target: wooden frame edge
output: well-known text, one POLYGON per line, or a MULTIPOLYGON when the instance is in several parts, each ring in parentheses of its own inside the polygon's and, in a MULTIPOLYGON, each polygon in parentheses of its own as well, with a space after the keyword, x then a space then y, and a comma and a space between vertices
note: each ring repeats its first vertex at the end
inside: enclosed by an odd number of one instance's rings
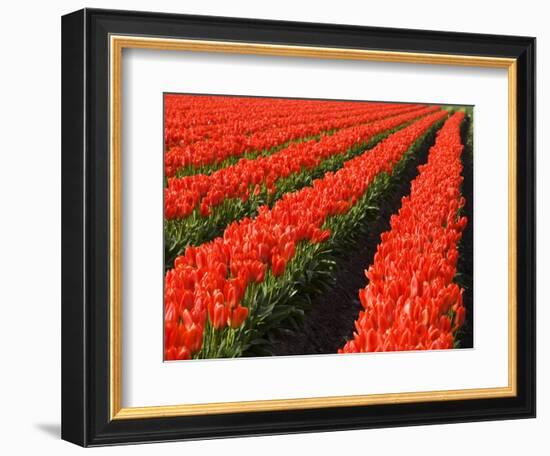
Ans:
POLYGON ((122 234, 121 197, 122 199, 121 172, 122 167, 121 160, 121 67, 122 48, 116 40, 112 40, 109 47, 110 77, 109 97, 110 109, 110 129, 109 133, 110 141, 110 209, 110 240, 109 244, 110 254, 110 282, 109 325, 110 339, 109 343, 110 363, 110 390, 109 407, 111 420, 117 415, 121 408, 121 362, 122 342, 121 338, 122 290, 121 284, 122 274, 121 242, 122 234))
POLYGON ((497 388, 453 390, 405 393, 394 393, 348 396, 337 396, 297 399, 230 402, 183 405, 120 408, 113 419, 117 420, 143 418, 161 418, 181 416, 196 416, 214 414, 223 414, 245 412, 257 412, 305 409, 338 407, 365 406, 372 405, 437 401, 463 400, 512 397, 516 395, 515 391, 510 387, 497 388))
POLYGON ((517 233, 516 219, 517 207, 517 59, 510 58, 351 49, 196 40, 110 35, 109 39, 110 113, 110 275, 109 331, 110 377, 109 407, 111 420, 137 419, 234 413, 374 405, 387 404, 513 397, 517 396, 517 233), (508 386, 504 387, 363 395, 355 396, 340 396, 279 400, 267 400, 181 405, 138 407, 122 407, 121 338, 121 281, 122 277, 120 249, 122 228, 121 207, 121 72, 122 52, 124 48, 248 54, 316 58, 466 66, 492 68, 503 68, 508 70, 508 179, 509 186, 508 203, 508 275, 509 279, 508 296, 508 386))
POLYGON ((517 60, 508 66, 508 212, 508 326, 508 384, 516 396, 517 392, 517 60))

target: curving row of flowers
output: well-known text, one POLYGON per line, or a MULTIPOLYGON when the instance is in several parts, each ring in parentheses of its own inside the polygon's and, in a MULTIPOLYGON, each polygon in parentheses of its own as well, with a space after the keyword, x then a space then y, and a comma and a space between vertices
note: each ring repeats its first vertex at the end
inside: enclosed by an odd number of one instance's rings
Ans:
POLYGON ((369 281, 368 285, 358 292, 363 309, 355 323, 356 331, 353 336, 339 352, 343 353, 408 350, 445 349, 454 347, 456 333, 463 324, 465 317, 465 310, 462 300, 463 289, 453 282, 457 269, 458 251, 457 247, 468 219, 460 214, 465 201, 461 195, 462 173, 460 127, 465 113, 457 112, 449 118, 438 133, 435 145, 431 148, 427 164, 419 167, 419 174, 412 183, 410 195, 403 198, 400 211, 391 217, 391 229, 382 235, 373 263, 365 273, 369 281))
MULTIPOLYGON (((182 255, 176 258, 173 269, 167 271, 165 278, 165 359, 170 360, 197 357, 238 356, 240 345, 254 327, 256 321, 265 317, 261 300, 256 296, 260 291, 266 300, 276 300, 277 282, 282 282, 290 264, 303 261, 306 254, 316 255, 316 249, 307 250, 308 246, 320 245, 337 235, 344 218, 356 216, 353 209, 360 204, 377 177, 385 173, 391 174, 393 168, 428 130, 448 114, 439 110, 396 132, 367 152, 346 162, 343 168, 314 181, 312 186, 284 195, 271 209, 262 205, 256 218, 245 218, 228 226, 222 236, 197 247, 188 247, 182 255)), ((280 293, 292 293, 290 289, 279 287, 280 293)))
POLYGON ((192 170, 207 166, 216 166, 228 160, 241 157, 247 154, 253 154, 279 147, 284 147, 288 142, 320 135, 325 132, 370 122, 416 109, 421 105, 384 105, 376 107, 366 106, 364 110, 350 114, 346 112, 336 115, 329 111, 317 118, 310 113, 299 116, 293 116, 286 118, 275 127, 261 129, 250 134, 245 133, 233 134, 227 132, 216 138, 196 142, 186 145, 173 147, 165 153, 165 176, 171 177, 188 168, 192 170))
POLYGON ((226 135, 246 135, 264 129, 289 125, 289 121, 296 123, 302 123, 306 120, 315 121, 325 119, 328 115, 335 116, 343 114, 351 115, 390 105, 381 103, 361 102, 339 102, 311 100, 261 99, 254 98, 207 96, 185 97, 166 95, 165 100, 165 148, 169 149, 175 146, 180 146, 203 140, 219 139, 226 135))
POLYGON ((243 159, 234 165, 217 171, 209 175, 200 174, 179 178, 169 179, 164 198, 166 219, 186 218, 197 208, 200 208, 200 216, 207 217, 213 208, 221 204, 228 199, 239 198, 245 202, 251 194, 259 194, 264 186, 268 194, 275 192, 278 180, 302 171, 313 169, 326 159, 338 154, 345 154, 351 147, 364 145, 374 136, 397 127, 414 119, 438 110, 438 107, 428 107, 363 125, 345 128, 332 135, 323 137, 318 141, 310 141, 292 144, 278 152, 271 155, 252 159, 243 159))

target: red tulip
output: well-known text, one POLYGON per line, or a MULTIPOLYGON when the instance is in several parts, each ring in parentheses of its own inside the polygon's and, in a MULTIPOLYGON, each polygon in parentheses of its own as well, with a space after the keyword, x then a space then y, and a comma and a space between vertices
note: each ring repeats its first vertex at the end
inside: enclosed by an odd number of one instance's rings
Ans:
POLYGON ((202 331, 199 326, 193 323, 190 329, 188 330, 186 338, 185 343, 189 350, 192 355, 197 352, 201 349, 202 341, 202 331))
POLYGON ((275 255, 272 260, 272 267, 271 269, 273 276, 277 277, 283 274, 285 270, 286 264, 286 260, 282 257, 278 255, 275 255))
POLYGON ((313 231, 311 239, 312 244, 313 243, 321 243, 325 241, 330 237, 331 233, 330 229, 322 230, 318 229, 320 228, 315 228, 313 231))
POLYGON ((246 319, 249 313, 248 307, 238 306, 232 310, 229 320, 229 326, 234 329, 240 327, 246 319))
POLYGON ((241 291, 240 287, 236 281, 231 282, 227 282, 225 289, 225 294, 228 306, 232 309, 236 307, 241 299, 241 295, 242 291, 241 291))
POLYGON ((457 309, 454 320, 454 324, 453 328, 455 331, 459 329, 464 323, 465 319, 465 308, 462 306, 457 309))
POLYGON ((294 256, 295 252, 295 243, 292 241, 288 241, 284 246, 282 253, 283 258, 287 261, 291 259, 294 256))
POLYGON ((217 303, 214 308, 212 322, 214 329, 221 329, 226 326, 227 322, 227 311, 224 305, 217 303))
POLYGON ((206 202, 202 202, 200 208, 200 214, 202 217, 206 217, 210 215, 210 209, 209 205, 206 202))

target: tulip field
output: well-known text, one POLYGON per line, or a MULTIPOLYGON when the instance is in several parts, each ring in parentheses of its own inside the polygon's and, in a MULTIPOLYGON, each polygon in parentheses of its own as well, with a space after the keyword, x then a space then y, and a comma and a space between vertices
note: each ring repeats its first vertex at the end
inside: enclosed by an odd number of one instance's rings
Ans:
POLYGON ((468 348, 473 346, 473 152, 472 148, 473 114, 472 107, 424 104, 164 94, 164 357, 165 361, 236 357, 328 354, 468 348))

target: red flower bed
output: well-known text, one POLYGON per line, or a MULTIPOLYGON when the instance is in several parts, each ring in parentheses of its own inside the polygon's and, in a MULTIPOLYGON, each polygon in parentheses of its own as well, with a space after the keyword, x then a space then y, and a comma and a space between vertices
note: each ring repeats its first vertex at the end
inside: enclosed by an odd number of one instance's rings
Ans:
POLYGON ((182 146, 203 140, 219 139, 226 135, 248 135, 254 132, 288 125, 289 120, 298 120, 303 118, 312 121, 328 119, 327 114, 340 117, 363 113, 368 110, 390 105, 381 103, 361 102, 339 102, 312 100, 273 99, 233 97, 225 96, 196 96, 166 95, 165 100, 165 147, 169 149, 175 146, 182 146))
POLYGON ((240 328, 251 310, 241 304, 248 284, 264 282, 268 270, 274 278, 284 274, 288 262, 293 259, 300 242, 322 243, 331 236, 331 231, 323 225, 333 216, 346 214, 364 194, 377 175, 383 172, 391 173, 393 167, 404 155, 415 141, 433 125, 447 115, 445 111, 438 111, 421 119, 392 135, 372 149, 349 161, 339 170, 314 181, 312 186, 285 195, 270 209, 264 205, 255 219, 245 218, 228 226, 222 236, 197 247, 188 247, 183 255, 176 258, 173 269, 168 271, 165 278, 165 359, 188 359, 203 349, 205 333, 219 345, 228 344, 234 334, 230 332, 225 333, 228 341, 212 334, 225 328, 240 328))
MULTIPOLYGON (((289 141, 320 134, 325 131, 343 128, 369 122, 393 115, 410 111, 419 107, 419 105, 394 105, 390 104, 378 105, 366 104, 351 112, 345 112, 335 115, 332 107, 323 109, 322 104, 314 113, 296 114, 283 118, 269 128, 262 128, 252 133, 242 133, 250 128, 242 125, 241 132, 236 132, 232 124, 221 126, 215 137, 211 137, 185 145, 172 147, 165 155, 165 173, 167 177, 173 177, 180 168, 191 166, 196 167, 217 164, 231 157, 238 157, 250 152, 270 149, 289 141)), ((252 116, 247 122, 256 122, 252 116)))
POLYGON ((269 192, 274 192, 277 180, 298 172, 315 168, 324 160, 336 154, 343 154, 354 145, 367 142, 376 135, 426 114, 439 110, 439 107, 428 107, 363 125, 343 129, 332 135, 323 137, 320 141, 311 141, 293 144, 272 155, 255 159, 243 159, 233 166, 221 169, 209 175, 200 174, 169 180, 165 193, 165 219, 183 218, 188 216, 199 206, 201 215, 207 216, 212 208, 231 198, 247 199, 251 191, 258 193, 261 185, 266 185, 269 192))
POLYGON ((427 165, 419 166, 419 175, 412 183, 410 196, 404 197, 399 212, 391 217, 391 230, 382 234, 373 265, 365 273, 370 283, 358 293, 363 308, 356 322, 356 332, 353 339, 347 342, 339 353, 410 350, 445 349, 454 347, 456 331, 464 324, 465 310, 462 300, 463 290, 454 282, 459 254, 456 248, 468 220, 459 213, 465 202, 460 192, 462 177, 460 124, 465 116, 461 111, 449 118, 438 133, 435 145, 431 148, 427 165))

